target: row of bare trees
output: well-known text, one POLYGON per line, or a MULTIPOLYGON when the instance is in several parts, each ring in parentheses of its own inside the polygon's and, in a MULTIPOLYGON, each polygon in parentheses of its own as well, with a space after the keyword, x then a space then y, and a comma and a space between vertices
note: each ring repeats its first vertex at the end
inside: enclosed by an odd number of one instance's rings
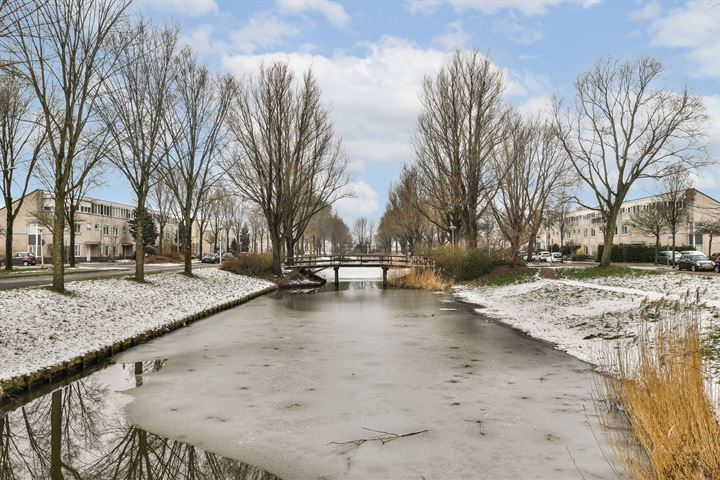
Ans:
MULTIPOLYGON (((523 117, 503 100, 504 82, 502 71, 487 57, 475 51, 457 51, 434 77, 426 77, 421 93, 422 107, 414 140, 415 163, 405 167, 398 182, 394 185, 377 235, 387 250, 395 243, 411 249, 418 242, 462 243, 476 249, 482 230, 489 232, 497 228, 514 256, 524 245, 532 252, 539 228, 553 226, 561 231, 561 237, 568 233, 570 205, 576 204, 597 211, 602 217, 604 242, 601 264, 608 266, 619 213, 633 184, 642 179, 686 178, 692 170, 709 162, 703 141, 707 118, 701 98, 686 89, 678 93, 658 86, 662 63, 644 56, 623 62, 607 57, 599 59, 591 71, 581 74, 576 81, 574 100, 555 99, 550 119, 523 117)), ((675 234, 683 216, 676 211, 672 220, 667 212, 664 222, 675 234)), ((686 195, 687 185, 674 185, 676 195, 686 195)), ((683 205, 683 198, 665 201, 669 205, 683 205)))
MULTIPOLYGON (((257 78, 241 83, 229 75, 215 75, 199 62, 189 47, 181 47, 176 27, 159 27, 143 19, 131 20, 127 13, 130 0, 64 0, 56 3, 36 0, 5 0, 0 25, 0 55, 4 72, 0 84, 3 94, 0 106, 3 201, 8 204, 6 242, 12 243, 12 224, 33 175, 42 178, 54 201, 53 216, 45 221, 53 234, 53 289, 64 290, 64 233, 69 227, 72 265, 75 214, 90 185, 91 172, 98 172, 101 165, 111 165, 125 177, 137 200, 136 259, 136 280, 144 281, 143 224, 152 204, 160 231, 160 245, 165 241, 165 230, 172 218, 180 231, 177 236, 185 261, 185 274, 191 274, 193 226, 199 224, 200 244, 212 220, 221 189, 223 198, 234 196, 263 214, 265 222, 252 230, 271 239, 275 274, 280 274, 282 252, 291 257, 314 216, 347 194, 346 157, 334 130, 330 110, 322 104, 320 88, 310 70, 298 78, 285 62, 262 66, 257 78), (20 196, 12 196, 18 184, 20 196)), ((11 255, 12 244, 5 249, 11 255)))

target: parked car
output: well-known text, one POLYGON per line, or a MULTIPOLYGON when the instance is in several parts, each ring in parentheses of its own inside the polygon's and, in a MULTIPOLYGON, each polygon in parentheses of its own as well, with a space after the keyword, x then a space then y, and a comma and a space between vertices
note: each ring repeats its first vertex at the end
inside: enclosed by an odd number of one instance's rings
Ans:
MULTIPOLYGON (((659 251, 656 258, 656 263, 660 264, 669 265, 671 262, 672 251, 659 251)), ((676 262, 682 257, 682 253, 675 250, 674 254, 674 258, 676 262)))
POLYGON ((677 268, 680 270, 686 269, 691 271, 706 270, 713 270, 716 264, 708 259, 704 254, 697 254, 693 252, 691 255, 684 255, 677 261, 677 268))
POLYGON ((720 273, 720 256, 718 256, 715 261, 714 264, 714 270, 716 273, 720 273))
POLYGON ((223 262, 234 257, 233 253, 229 252, 225 252, 221 257, 221 261, 223 261, 223 262))
POLYGON ((201 259, 202 263, 219 263, 220 261, 220 255, 217 253, 210 253, 206 255, 201 259))
POLYGON ((536 260, 540 262, 551 262, 553 261, 551 252, 546 251, 542 251, 536 256, 536 260))
POLYGON ((562 262, 562 254, 559 252, 552 252, 552 258, 554 262, 562 262))
POLYGON ((13 259, 13 265, 33 266, 36 265, 36 260, 35 256, 31 253, 27 252, 19 252, 14 254, 13 259))

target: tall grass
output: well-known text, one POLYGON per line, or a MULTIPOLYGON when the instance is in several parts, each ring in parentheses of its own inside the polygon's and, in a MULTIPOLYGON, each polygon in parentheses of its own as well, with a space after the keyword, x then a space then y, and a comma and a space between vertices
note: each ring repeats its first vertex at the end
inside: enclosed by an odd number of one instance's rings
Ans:
POLYGON ((253 253, 239 257, 232 257, 222 262, 219 269, 242 275, 255 276, 260 276, 265 277, 272 276, 272 255, 269 253, 253 253))
POLYGON ((436 269, 428 268, 414 268, 407 272, 392 272, 388 282, 389 286, 395 288, 418 289, 430 290, 434 291, 447 289, 451 286, 451 282, 444 278, 436 269))
POLYGON ((471 249, 455 246, 444 246, 430 252, 436 266, 442 275, 455 281, 463 281, 475 279, 493 270, 496 266, 509 263, 498 253, 494 253, 490 254, 484 250, 478 249, 471 249))
POLYGON ((648 324, 636 345, 626 344, 617 348, 610 360, 616 376, 607 376, 601 390, 625 417, 630 428, 626 434, 619 434, 613 422, 601 417, 606 435, 624 465, 628 477, 637 480, 662 479, 720 479, 720 426, 716 415, 717 387, 709 377, 707 364, 702 354, 702 345, 698 315, 695 307, 686 303, 661 301, 643 306, 641 312, 656 318, 659 310, 661 319, 658 323, 648 324))

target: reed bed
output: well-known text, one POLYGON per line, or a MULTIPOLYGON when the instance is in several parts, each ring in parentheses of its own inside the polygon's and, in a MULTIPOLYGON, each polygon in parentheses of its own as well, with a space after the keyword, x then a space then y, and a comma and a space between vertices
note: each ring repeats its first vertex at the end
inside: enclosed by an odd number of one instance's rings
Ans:
POLYGON ((413 268, 403 272, 391 272, 391 276, 388 280, 389 285, 394 288, 417 289, 431 290, 433 291, 450 289, 452 283, 441 275, 436 269, 428 268, 413 268))
POLYGON ((604 433, 626 471, 625 477, 639 480, 690 479, 720 479, 720 426, 718 422, 718 381, 710 376, 707 359, 703 357, 703 348, 698 310, 699 292, 696 298, 673 302, 664 301, 644 303, 640 312, 647 320, 642 334, 632 343, 618 344, 608 358, 614 375, 605 377, 596 394, 604 400, 597 403, 610 406, 600 417, 604 433))

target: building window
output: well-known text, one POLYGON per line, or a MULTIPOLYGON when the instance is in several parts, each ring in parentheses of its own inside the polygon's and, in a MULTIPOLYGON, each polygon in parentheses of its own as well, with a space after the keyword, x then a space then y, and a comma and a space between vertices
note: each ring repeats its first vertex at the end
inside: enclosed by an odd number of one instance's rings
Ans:
POLYGON ((80 246, 79 244, 75 244, 74 247, 74 255, 77 257, 81 256, 80 255, 80 246))
POLYGON ((596 234, 596 230, 595 229, 591 229, 590 233, 593 238, 596 234))
POLYGON ((588 231, 589 230, 585 229, 583 231, 583 236, 586 237, 588 236, 588 231))
POLYGON ((622 226, 622 234, 628 234, 628 227, 626 226, 622 226))
POLYGON ((113 228, 113 234, 114 236, 118 236, 118 228, 119 227, 115 226, 113 228))
POLYGON ((77 234, 81 233, 81 224, 79 223, 75 223, 74 226, 75 233, 77 234))
POLYGON ((102 230, 102 234, 104 235, 108 235, 109 233, 109 226, 107 225, 103 225, 102 230))
POLYGON ((109 256, 109 246, 107 245, 102 245, 102 255, 105 257, 109 256))

